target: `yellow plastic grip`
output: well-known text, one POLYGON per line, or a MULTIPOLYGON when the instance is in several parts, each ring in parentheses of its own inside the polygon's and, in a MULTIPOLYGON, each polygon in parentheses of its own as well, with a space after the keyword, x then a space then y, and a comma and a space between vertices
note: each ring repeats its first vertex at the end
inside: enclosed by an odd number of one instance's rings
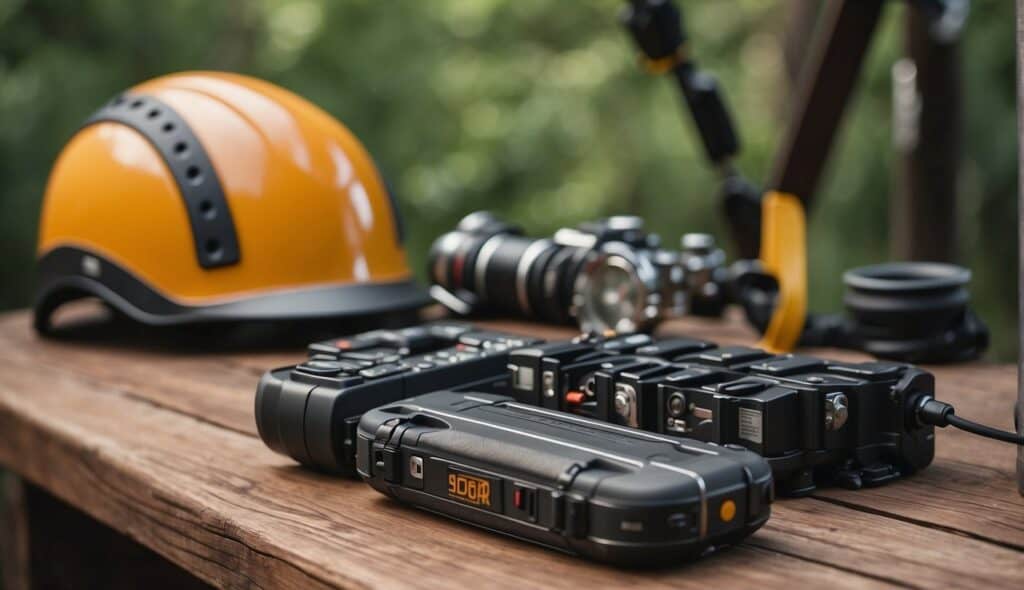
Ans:
POLYGON ((774 353, 789 352, 798 342, 806 319, 807 307, 807 282, 806 219, 802 203, 795 195, 772 191, 765 194, 762 204, 762 218, 760 260, 765 270, 777 279, 779 290, 777 303, 769 324, 758 346, 774 353))

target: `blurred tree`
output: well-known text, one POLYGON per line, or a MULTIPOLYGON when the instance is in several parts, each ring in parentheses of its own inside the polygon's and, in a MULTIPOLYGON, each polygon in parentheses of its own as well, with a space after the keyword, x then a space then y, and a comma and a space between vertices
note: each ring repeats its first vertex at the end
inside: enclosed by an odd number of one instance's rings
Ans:
MULTIPOLYGON (((170 0, 158 4, 109 0, 0 0, 0 280, 0 308, 29 303, 35 227, 47 172, 60 147, 94 108, 119 90, 150 77, 182 69, 228 69, 267 78, 313 100, 347 124, 368 146, 399 196, 408 222, 412 262, 419 271, 429 242, 471 209, 494 209, 541 235, 587 218, 619 212, 639 213, 671 243, 683 231, 700 230, 725 235, 715 200, 716 182, 670 82, 644 75, 616 18, 622 0, 567 3, 550 0, 393 0, 389 2, 306 0, 170 0)), ((967 129, 961 214, 963 262, 974 268, 976 305, 994 329, 998 357, 1015 355, 1015 217, 1016 155, 1012 2, 976 0, 963 46, 967 129)), ((833 156, 811 224, 812 306, 822 311, 840 307, 842 269, 885 259, 891 160, 889 67, 898 54, 902 3, 891 3, 833 156)), ((694 56, 720 77, 745 144, 739 166, 756 180, 767 172, 788 97, 785 49, 788 0, 733 0, 684 3, 694 56)))

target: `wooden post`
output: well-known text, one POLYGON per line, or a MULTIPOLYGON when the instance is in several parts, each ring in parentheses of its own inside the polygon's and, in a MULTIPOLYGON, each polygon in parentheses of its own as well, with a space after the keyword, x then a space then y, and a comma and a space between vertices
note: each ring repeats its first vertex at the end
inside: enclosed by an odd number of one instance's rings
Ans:
POLYGON ((909 3, 906 8, 905 27, 905 51, 908 58, 894 67, 894 114, 895 142, 900 161, 894 194, 890 201, 890 247, 893 258, 900 260, 916 260, 953 261, 956 256, 956 199, 961 157, 962 102, 959 41, 938 39, 930 32, 931 22, 919 4, 909 3))
POLYGON ((20 477, 8 472, 0 472, 0 526, 0 587, 4 590, 27 590, 32 587, 29 560, 29 535, 25 494, 25 487, 20 477))
MULTIPOLYGON (((4 503, 0 508, 0 557, 3 574, 0 585, 3 590, 26 590, 30 588, 172 588, 176 590, 205 589, 209 586, 160 556, 129 538, 107 527, 12 473, 0 474, 4 503)), ((87 493, 103 493, 97 489, 87 493)))

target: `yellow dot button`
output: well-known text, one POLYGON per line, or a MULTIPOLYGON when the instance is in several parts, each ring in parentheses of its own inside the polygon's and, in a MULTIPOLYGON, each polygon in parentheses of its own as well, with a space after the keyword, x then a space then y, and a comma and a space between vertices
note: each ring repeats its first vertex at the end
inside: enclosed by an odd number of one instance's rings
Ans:
POLYGON ((722 522, 731 522, 736 514, 736 503, 732 500, 726 500, 721 503, 719 514, 722 522))

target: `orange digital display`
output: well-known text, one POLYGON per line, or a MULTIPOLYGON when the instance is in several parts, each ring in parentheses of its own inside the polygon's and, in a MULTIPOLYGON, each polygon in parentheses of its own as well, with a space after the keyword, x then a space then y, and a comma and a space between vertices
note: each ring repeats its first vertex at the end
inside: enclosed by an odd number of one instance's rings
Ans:
POLYGON ((476 506, 492 508, 492 489, 491 482, 486 479, 450 470, 448 474, 448 496, 476 506))

